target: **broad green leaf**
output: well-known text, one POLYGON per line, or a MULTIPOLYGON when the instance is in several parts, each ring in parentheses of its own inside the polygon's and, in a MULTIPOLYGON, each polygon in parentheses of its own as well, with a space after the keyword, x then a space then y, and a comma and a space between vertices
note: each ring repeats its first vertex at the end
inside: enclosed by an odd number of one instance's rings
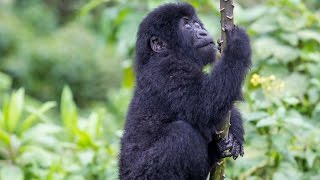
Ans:
POLYGON ((309 30, 302 30, 298 32, 297 31, 297 36, 298 34, 299 38, 305 41, 314 40, 318 42, 319 44, 320 42, 320 32, 315 30, 311 30, 307 29, 309 30))
POLYGON ((262 60, 272 56, 273 52, 273 50, 269 47, 276 47, 278 44, 278 42, 274 39, 270 37, 263 37, 256 39, 253 44, 253 45, 255 48, 255 52, 259 59, 263 59, 262 60))
POLYGON ((309 101, 310 101, 310 103, 314 104, 318 102, 320 98, 320 92, 319 88, 311 87, 313 88, 309 88, 307 92, 309 101))
POLYGON ((5 165, 1 167, 0 168, 0 180, 23 180, 24 178, 23 172, 19 167, 12 165, 5 165))
POLYGON ((277 121, 275 117, 268 117, 264 118, 259 121, 258 122, 256 125, 256 127, 260 128, 261 127, 273 126, 277 124, 277 121))
POLYGON ((287 42, 292 46, 297 46, 299 42, 299 38, 298 38, 297 34, 293 33, 289 34, 291 33, 281 33, 280 36, 281 39, 287 42))
POLYGON ((269 65, 270 64, 263 66, 260 71, 260 74, 263 76, 267 76, 274 75, 278 78, 282 80, 282 78, 287 76, 289 73, 287 67, 283 65, 279 64, 275 64, 269 65))
POLYGON ((296 105, 301 102, 300 101, 298 98, 294 97, 286 97, 282 99, 285 100, 283 101, 290 105, 296 105))
POLYGON ((277 26, 275 18, 271 16, 263 16, 256 21, 250 26, 250 30, 251 30, 258 34, 264 34, 272 32, 276 30, 277 30, 278 26, 277 26))
POLYGON ((287 63, 294 60, 298 58, 300 54, 299 55, 299 50, 289 46, 283 45, 278 44, 278 45, 272 48, 273 50, 273 54, 275 58, 279 59, 279 60, 284 62, 287 63))
MULTIPOLYGON (((248 22, 253 21, 259 18, 265 14, 266 12, 267 14, 268 7, 263 5, 256 5, 258 6, 251 7, 245 9, 235 8, 235 10, 234 14, 237 14, 237 18, 235 19, 239 19, 240 22, 248 22)), ((236 7, 238 7, 237 5, 236 7)))
POLYGON ((261 111, 257 111, 259 112, 255 112, 251 113, 246 117, 247 121, 256 121, 267 117, 268 115, 268 113, 261 111))
MULTIPOLYGON (((318 62, 320 58, 320 52, 310 52, 302 51, 300 55, 300 57, 304 60, 309 61, 318 62)), ((314 67, 317 67, 315 66, 314 65, 313 63, 313 66, 314 67)))
POLYGON ((306 92, 308 85, 308 78, 304 75, 296 73, 294 73, 285 78, 285 89, 288 95, 302 97, 306 92))
POLYGON ((275 39, 270 37, 264 37, 257 39, 254 43, 254 47, 256 47, 256 55, 257 55, 259 59, 265 59, 272 56, 281 61, 286 62, 286 63, 291 61, 294 60, 299 57, 299 51, 296 49, 292 47, 281 44, 275 39))
POLYGON ((303 17, 291 18, 288 16, 286 16, 282 14, 277 16, 276 15, 277 22, 278 20, 278 25, 284 30, 288 32, 295 32, 300 29, 303 28, 306 22, 306 19, 303 17))
POLYGON ((285 124, 290 125, 294 125, 292 126, 303 128, 312 129, 312 125, 307 121, 307 119, 298 112, 294 110, 290 110, 287 115, 288 116, 284 118, 284 120, 285 124))
POLYGON ((274 172, 273 179, 276 180, 301 180, 302 173, 296 168, 293 165, 286 162, 283 162, 277 170, 275 174, 274 172))

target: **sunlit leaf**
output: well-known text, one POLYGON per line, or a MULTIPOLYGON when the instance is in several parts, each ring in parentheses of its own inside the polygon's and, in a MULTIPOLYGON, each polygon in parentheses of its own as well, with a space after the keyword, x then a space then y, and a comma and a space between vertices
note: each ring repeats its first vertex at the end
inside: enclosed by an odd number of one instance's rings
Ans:
POLYGON ((306 118, 301 115, 301 114, 294 110, 290 110, 292 111, 289 111, 287 116, 288 117, 284 118, 284 120, 287 125, 292 125, 296 127, 303 128, 311 129, 312 127, 313 126, 309 123, 308 122, 306 118))
POLYGON ((271 16, 263 16, 260 18, 250 26, 250 30, 252 30, 258 34, 264 34, 269 33, 274 31, 278 28, 276 22, 275 18, 271 16))
POLYGON ((318 31, 311 30, 307 29, 309 30, 302 30, 298 32, 297 31, 297 36, 298 34, 299 38, 306 41, 313 40, 318 41, 316 42, 320 43, 320 32, 318 31))
POLYGON ((277 120, 273 117, 267 117, 265 118, 264 118, 258 121, 258 124, 257 122, 256 127, 260 127, 258 128, 262 127, 273 126, 277 124, 277 120))
POLYGON ((1 129, 0 130, 0 141, 1 141, 7 145, 8 147, 10 144, 10 135, 1 129))
POLYGON ((280 33, 280 38, 287 42, 292 46, 297 46, 299 42, 299 39, 297 34, 293 33, 289 34, 291 33, 282 33, 281 35, 280 33))
POLYGON ((9 132, 14 132, 18 126, 18 123, 23 110, 24 102, 24 89, 20 89, 17 91, 12 93, 9 101, 9 99, 8 99, 5 101, 4 106, 3 113, 4 111, 4 120, 5 126, 9 132))
POLYGON ((258 6, 250 7, 245 9, 237 10, 240 8, 236 8, 239 6, 236 6, 234 13, 235 14, 237 14, 237 20, 239 17, 239 21, 242 22, 248 22, 253 21, 259 18, 265 14, 267 12, 268 8, 266 6, 262 5, 256 5, 258 6))
POLYGON ((247 117, 246 116, 247 121, 254 121, 262 119, 268 116, 268 113, 267 112, 259 111, 257 112, 250 113, 247 117))
POLYGON ((65 126, 71 133, 75 133, 77 131, 78 117, 78 111, 76 106, 73 100, 73 98, 71 90, 68 86, 65 86, 62 93, 61 102, 61 106, 60 111, 61 109, 61 117, 63 122, 65 126))
POLYGON ((295 96, 302 97, 306 92, 308 84, 308 80, 306 76, 301 74, 295 73, 293 73, 285 79, 285 87, 287 94, 292 95, 290 96, 295 96))
POLYGON ((283 98, 284 102, 288 103, 290 105, 298 105, 296 104, 300 103, 299 99, 294 97, 287 97, 283 98))
POLYGON ((306 19, 304 17, 292 18, 281 14, 281 15, 276 16, 276 18, 280 27, 284 30, 290 32, 295 32, 300 29, 303 28, 306 22, 306 19))

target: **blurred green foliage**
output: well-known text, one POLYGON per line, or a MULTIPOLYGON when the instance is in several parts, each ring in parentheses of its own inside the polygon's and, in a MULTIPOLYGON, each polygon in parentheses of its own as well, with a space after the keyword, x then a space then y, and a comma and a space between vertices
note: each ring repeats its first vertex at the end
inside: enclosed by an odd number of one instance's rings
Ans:
MULTIPOLYGON (((134 84, 134 74, 132 68, 134 53, 135 36, 139 23, 148 11, 168 1, 160 0, 72 0, 68 1, 50 0, 1 0, 0 5, 0 109, 0 180, 41 179, 117 179, 117 155, 119 151, 119 144, 126 112, 134 84)), ((246 133, 245 156, 236 161, 227 160, 227 179, 320 179, 320 50, 320 3, 316 0, 305 1, 301 0, 269 0, 265 1, 239 0, 235 7, 235 23, 246 28, 250 36, 253 50, 253 67, 244 88, 245 95, 247 102, 238 104, 244 116, 246 133)), ((195 6, 206 27, 215 37, 219 37, 219 0, 187 0, 195 6)))

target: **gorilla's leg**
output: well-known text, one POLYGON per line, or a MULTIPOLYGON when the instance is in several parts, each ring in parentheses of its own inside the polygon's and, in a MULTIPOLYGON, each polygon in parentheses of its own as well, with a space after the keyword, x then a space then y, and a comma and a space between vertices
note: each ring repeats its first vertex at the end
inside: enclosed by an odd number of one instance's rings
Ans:
POLYGON ((152 147, 142 153, 141 158, 136 165, 137 168, 135 173, 141 174, 136 177, 139 179, 176 180, 205 180, 210 170, 207 145, 202 136, 189 124, 183 121, 176 121, 166 126, 163 131, 161 131, 162 134, 152 147))

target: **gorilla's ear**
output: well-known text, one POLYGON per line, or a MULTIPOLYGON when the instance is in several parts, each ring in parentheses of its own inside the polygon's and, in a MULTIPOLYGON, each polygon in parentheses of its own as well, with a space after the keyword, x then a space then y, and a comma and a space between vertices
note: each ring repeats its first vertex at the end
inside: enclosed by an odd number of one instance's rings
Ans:
POLYGON ((151 49, 155 52, 162 52, 166 50, 167 50, 167 45, 164 41, 157 37, 151 37, 150 42, 151 49))

